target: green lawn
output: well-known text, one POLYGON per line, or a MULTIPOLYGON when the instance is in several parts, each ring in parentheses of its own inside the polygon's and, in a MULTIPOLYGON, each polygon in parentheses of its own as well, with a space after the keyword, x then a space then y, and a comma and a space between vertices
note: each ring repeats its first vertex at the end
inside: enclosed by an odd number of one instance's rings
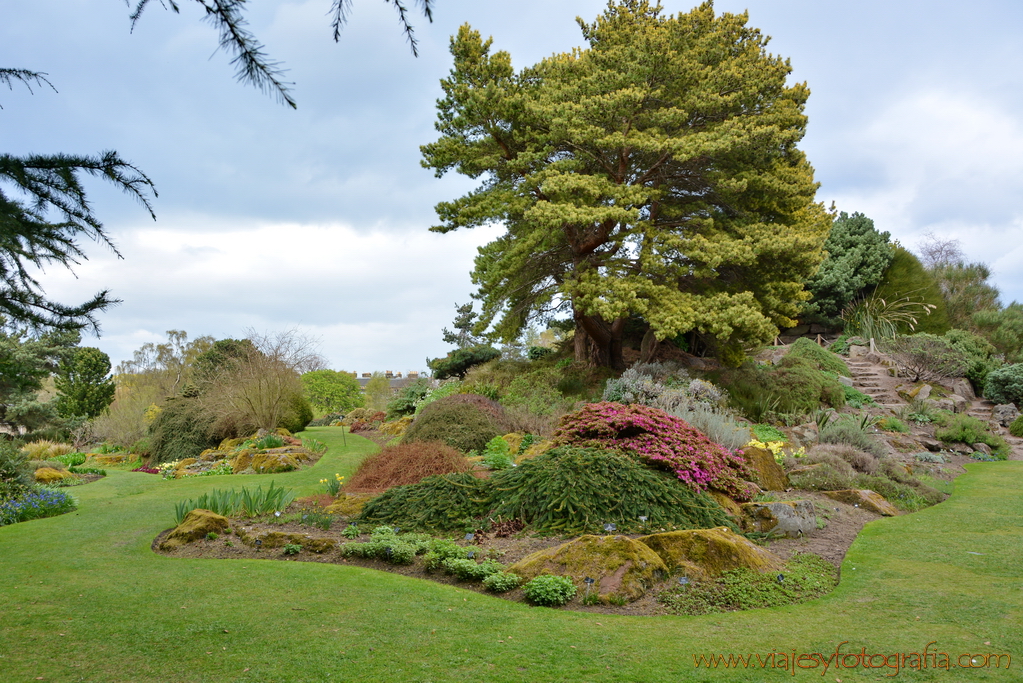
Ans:
MULTIPOLYGON (((212 488, 269 482, 270 476, 213 477, 168 481, 140 473, 116 472, 96 483, 70 490, 81 502, 77 513, 0 528, 0 681, 192 682, 373 681, 617 681, 634 683, 697 681, 890 681, 893 669, 799 670, 694 668, 694 653, 831 653, 844 640, 843 652, 920 653, 925 646, 957 656, 961 653, 1011 653, 1011 668, 900 671, 896 681, 1023 681, 1023 462, 972 464, 947 502, 919 513, 875 522, 865 529, 846 557, 838 590, 822 599, 794 607, 698 617, 616 617, 528 607, 464 590, 359 568, 311 563, 167 559, 149 550, 154 536, 172 525, 174 502, 212 488)), ((305 495, 319 489, 318 480, 337 472, 348 476, 375 445, 350 435, 345 449, 337 428, 317 428, 306 433, 329 443, 332 449, 311 469, 271 477, 305 495)))

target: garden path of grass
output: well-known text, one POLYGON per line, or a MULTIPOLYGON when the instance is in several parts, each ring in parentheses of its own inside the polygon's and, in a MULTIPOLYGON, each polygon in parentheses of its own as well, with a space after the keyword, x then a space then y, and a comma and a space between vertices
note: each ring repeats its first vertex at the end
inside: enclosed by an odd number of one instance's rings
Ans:
POLYGON ((273 479, 306 495, 319 488, 318 480, 337 472, 350 476, 358 462, 377 446, 352 435, 343 449, 336 428, 310 429, 310 434, 333 446, 314 468, 285 475, 216 477, 169 481, 141 473, 113 472, 102 481, 71 490, 81 503, 77 513, 0 528, 0 681, 192 682, 459 681, 612 681, 635 682, 824 680, 841 682, 891 680, 892 669, 807 670, 694 668, 694 653, 832 652, 844 640, 844 652, 921 652, 925 646, 949 653, 1010 653, 1011 669, 901 670, 896 681, 1021 681, 1023 671, 1023 462, 971 464, 946 503, 914 514, 868 524, 846 556, 838 589, 822 599, 794 607, 695 617, 622 617, 529 607, 453 587, 360 568, 315 563, 170 559, 149 550, 156 534, 172 525, 173 503, 215 487, 264 484, 273 479))

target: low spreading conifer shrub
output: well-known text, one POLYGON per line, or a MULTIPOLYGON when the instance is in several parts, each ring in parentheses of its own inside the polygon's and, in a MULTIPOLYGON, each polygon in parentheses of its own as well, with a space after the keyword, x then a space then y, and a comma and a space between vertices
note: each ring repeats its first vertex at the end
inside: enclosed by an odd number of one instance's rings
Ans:
POLYGON ((733 525, 722 508, 706 494, 696 492, 672 476, 649 469, 629 455, 597 449, 560 447, 537 456, 512 469, 496 472, 488 479, 479 479, 468 473, 432 476, 415 485, 395 487, 365 505, 359 524, 392 524, 407 528, 446 530, 474 528, 487 518, 518 519, 536 531, 566 533, 604 532, 604 524, 612 523, 620 531, 648 531, 655 528, 691 529, 733 525))

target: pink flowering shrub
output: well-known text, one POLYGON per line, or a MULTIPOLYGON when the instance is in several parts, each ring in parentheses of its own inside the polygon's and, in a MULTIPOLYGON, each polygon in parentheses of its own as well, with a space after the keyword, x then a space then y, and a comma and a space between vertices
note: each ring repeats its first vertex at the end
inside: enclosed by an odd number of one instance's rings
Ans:
POLYGON ((753 476, 740 450, 733 452, 714 442, 686 422, 659 409, 638 404, 626 405, 610 401, 585 405, 580 411, 564 416, 554 436, 556 443, 618 450, 636 456, 651 465, 674 472, 679 479, 697 491, 703 491, 709 488, 720 491, 739 501, 749 501, 757 489, 747 481, 753 476))

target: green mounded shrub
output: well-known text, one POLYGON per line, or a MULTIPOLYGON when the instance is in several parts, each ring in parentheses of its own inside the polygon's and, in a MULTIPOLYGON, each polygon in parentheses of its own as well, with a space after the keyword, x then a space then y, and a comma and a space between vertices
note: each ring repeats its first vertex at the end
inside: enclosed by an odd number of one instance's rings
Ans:
POLYGON ((1019 415, 1011 424, 1009 428, 1009 431, 1012 436, 1019 437, 1023 437, 1023 415, 1019 415))
POLYGON ((562 379, 562 374, 554 368, 538 368, 517 375, 509 384, 502 398, 502 402, 505 406, 522 408, 535 415, 551 415, 565 398, 557 387, 562 379))
POLYGON ((504 433, 495 423, 494 419, 480 408, 470 404, 448 403, 439 401, 429 405, 419 413, 402 438, 402 443, 423 442, 441 442, 466 453, 470 451, 482 451, 490 440, 504 433))
POLYGON ((391 400, 387 403, 386 418, 389 421, 415 413, 417 404, 425 398, 430 392, 430 385, 427 379, 418 379, 408 383, 397 391, 391 400))
POLYGON ((821 428, 819 432, 819 441, 823 443, 848 445, 871 454, 879 458, 886 456, 886 450, 881 442, 865 431, 862 425, 849 416, 842 416, 821 428))
POLYGON ((952 347, 963 353, 967 360, 967 367, 965 371, 965 376, 971 383, 978 396, 983 395, 988 374, 1002 365, 1002 361, 994 357, 996 349, 992 344, 982 337, 970 331, 958 329, 953 329, 944 334, 944 338, 952 347))
POLYGON ((877 405, 872 397, 866 394, 853 387, 842 385, 843 391, 845 395, 845 404, 857 409, 862 409, 864 405, 877 405))
POLYGON ((443 561, 441 565, 444 571, 464 581, 482 581, 492 575, 503 572, 504 566, 495 560, 489 559, 477 564, 475 559, 466 558, 462 559, 450 558, 443 561))
POLYGON ((845 393, 842 385, 833 377, 816 368, 813 362, 798 356, 787 356, 782 359, 777 368, 769 373, 769 380, 773 385, 773 393, 779 397, 779 412, 792 413, 812 413, 823 405, 838 409, 845 405, 845 393))
POLYGON ((844 359, 819 345, 813 341, 805 337, 797 340, 791 345, 786 355, 797 358, 802 358, 810 362, 819 370, 846 377, 851 377, 851 373, 844 359))
POLYGON ((984 396, 997 404, 1005 404, 1012 403, 1018 406, 1023 405, 1023 363, 1020 363, 1001 367, 992 371, 987 375, 984 396))
POLYGON ((949 330, 949 325, 944 296, 937 281, 926 270, 917 257, 903 247, 899 246, 894 249, 892 260, 873 295, 889 302, 904 298, 933 307, 929 314, 916 316, 917 322, 911 327, 905 323, 900 324, 897 331, 901 334, 916 332, 925 332, 938 335, 943 334, 949 330))
POLYGON ((750 363, 722 374, 721 383, 727 389, 731 406, 745 415, 750 421, 761 422, 784 414, 801 416, 814 413, 824 405, 838 409, 845 405, 845 394, 843 386, 834 377, 819 370, 808 360, 794 356, 785 356, 777 367, 770 368, 750 363))
POLYGON ((491 481, 480 479, 469 473, 455 473, 426 477, 419 484, 394 487, 366 503, 356 521, 360 524, 386 523, 408 528, 432 530, 457 530, 474 525, 473 520, 488 513, 491 481))
POLYGON ((483 455, 483 462, 490 470, 500 470, 507 469, 513 466, 514 462, 511 456, 509 443, 503 438, 499 436, 490 440, 486 445, 483 455))
POLYGON ((964 414, 946 414, 941 421, 941 426, 935 432, 935 438, 947 443, 963 443, 971 445, 977 443, 984 443, 993 449, 993 454, 996 459, 1003 460, 1007 458, 1009 451, 1009 445, 1002 437, 989 431, 986 423, 974 417, 964 414))
POLYGON ((287 409, 282 417, 278 426, 286 429, 293 434, 303 431, 313 420, 314 415, 313 410, 309 402, 304 396, 299 393, 293 393, 287 399, 287 409))
POLYGON ((204 450, 218 446, 224 435, 219 434, 214 430, 215 417, 208 411, 203 408, 196 398, 174 397, 169 399, 150 426, 150 440, 152 464, 156 464, 197 457, 204 450))
POLYGON ((517 467, 492 476, 492 516, 520 520, 535 530, 562 533, 602 533, 605 524, 612 523, 622 532, 641 531, 657 528, 691 529, 733 525, 723 510, 710 496, 692 490, 672 476, 648 469, 629 456, 605 450, 562 446, 527 460, 517 467))
POLYGON ((558 606, 566 604, 576 595, 577 588, 569 577, 546 574, 534 578, 525 584, 523 588, 526 599, 537 605, 546 606, 558 606))
POLYGON ((752 433, 760 442, 779 441, 788 441, 785 434, 773 426, 765 424, 754 424, 751 429, 752 433))
POLYGON ((425 569, 430 572, 443 568, 444 562, 450 559, 467 559, 470 552, 475 555, 481 552, 480 548, 461 546, 449 539, 431 539, 427 544, 427 551, 423 556, 425 569))
POLYGON ((885 431, 900 433, 907 433, 910 431, 909 427, 897 418, 890 416, 885 416, 880 419, 877 424, 877 427, 885 431))
POLYGON ((611 523, 624 532, 665 528, 692 529, 734 525, 720 506, 706 494, 697 493, 669 475, 650 470, 627 455, 595 449, 559 447, 531 459, 514 468, 496 472, 488 479, 479 479, 469 473, 428 477, 417 485, 392 488, 366 504, 358 520, 360 524, 384 523, 419 529, 456 530, 476 528, 486 518, 518 519, 538 531, 564 533, 602 532, 605 524, 611 523))
POLYGON ((484 588, 492 592, 503 593, 518 588, 522 581, 522 577, 510 572, 498 572, 489 575, 482 581, 484 588))

